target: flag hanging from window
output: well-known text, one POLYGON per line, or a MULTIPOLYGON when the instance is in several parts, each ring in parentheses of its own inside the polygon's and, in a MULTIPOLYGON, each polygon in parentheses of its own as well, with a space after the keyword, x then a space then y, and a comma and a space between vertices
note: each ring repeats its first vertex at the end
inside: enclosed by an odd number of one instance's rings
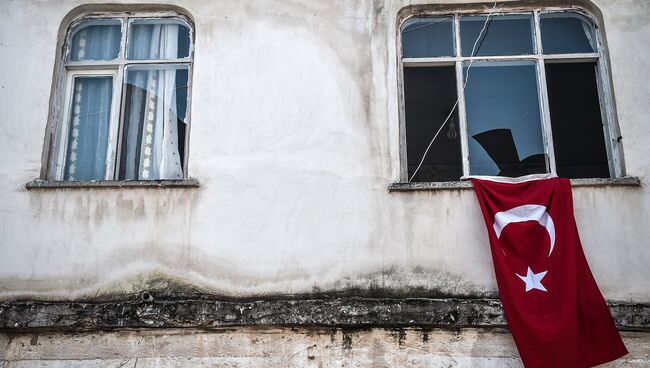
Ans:
POLYGON ((604 299, 592 275, 583 252, 573 213, 573 203, 569 180, 546 175, 531 175, 518 178, 490 177, 471 177, 487 228, 500 296, 508 323, 525 367, 591 367, 619 358, 627 353, 604 299))

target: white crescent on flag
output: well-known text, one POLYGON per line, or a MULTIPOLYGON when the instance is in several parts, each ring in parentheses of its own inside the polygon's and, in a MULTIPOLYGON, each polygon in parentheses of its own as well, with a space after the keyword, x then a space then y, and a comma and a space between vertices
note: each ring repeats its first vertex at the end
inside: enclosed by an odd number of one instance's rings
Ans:
POLYGON ((536 221, 547 230, 550 238, 550 250, 548 256, 550 256, 553 251, 555 243, 555 229, 553 221, 547 211, 546 206, 538 205, 527 204, 527 205, 518 206, 506 211, 499 212, 495 215, 493 228, 494 228, 497 238, 499 238, 503 230, 508 224, 512 223, 528 221, 536 221))

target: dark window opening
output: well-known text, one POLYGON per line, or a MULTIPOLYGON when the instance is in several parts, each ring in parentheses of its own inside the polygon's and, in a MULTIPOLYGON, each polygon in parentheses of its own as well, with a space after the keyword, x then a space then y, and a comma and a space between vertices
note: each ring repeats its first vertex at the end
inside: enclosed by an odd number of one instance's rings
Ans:
POLYGON ((614 126, 611 96, 608 92, 608 81, 599 79, 606 61, 595 22, 589 15, 577 10, 545 9, 532 9, 507 13, 473 14, 460 13, 443 15, 424 12, 415 14, 401 25, 401 52, 403 72, 403 118, 401 148, 403 155, 402 181, 454 181, 466 175, 515 176, 550 172, 567 178, 607 178, 621 175, 622 168, 615 156, 620 155, 614 126))
POLYGON ((596 79, 596 63, 546 63, 546 76, 556 165, 558 176, 572 178, 587 178, 591 177, 604 178, 610 177, 598 91, 596 79))
MULTIPOLYGON (((457 98, 455 70, 454 66, 404 68, 405 109, 408 171, 409 178, 413 175, 431 140, 453 108, 457 98)), ((455 111, 447 122, 431 147, 421 167, 412 181, 417 182, 459 180, 462 175, 462 169, 460 135, 457 112, 455 111)))

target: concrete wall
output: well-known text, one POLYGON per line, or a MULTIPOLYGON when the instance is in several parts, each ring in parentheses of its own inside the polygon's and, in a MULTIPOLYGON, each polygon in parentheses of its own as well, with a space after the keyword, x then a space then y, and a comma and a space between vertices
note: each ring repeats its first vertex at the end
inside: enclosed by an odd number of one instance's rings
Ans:
MULTIPOLYGON (((399 180, 398 99, 395 37, 397 12, 412 1, 308 1, 179 0, 158 2, 182 6, 194 16, 196 34, 189 172, 201 184, 199 189, 116 189, 24 190, 25 183, 39 176, 56 53, 57 35, 62 19, 77 5, 101 1, 48 1, 4 0, 0 36, 0 300, 29 299, 91 299, 148 289, 156 285, 187 284, 206 292, 230 296, 327 291, 385 289, 408 295, 435 295, 439 293, 474 296, 495 296, 496 289, 485 229, 471 190, 389 193, 386 185, 399 180)), ((613 82, 628 174, 643 179, 639 188, 593 187, 574 189, 576 214, 587 258, 606 298, 619 301, 650 303, 650 192, 645 181, 650 169, 648 82, 646 61, 650 58, 650 3, 642 0, 598 1, 609 45, 613 82)))
MULTIPOLYGON (((471 330, 455 331, 407 329, 393 330, 335 330, 255 329, 215 331, 177 330, 135 332, 131 331, 72 334, 29 334, 6 336, 0 334, 0 368, 38 367, 42 368, 113 367, 135 368, 198 367, 254 367, 258 368, 297 367, 353 367, 357 368, 414 367, 521 368, 521 363, 509 332, 496 330, 471 330)), ((621 367, 632 368, 648 367, 650 342, 643 333, 625 332, 623 336, 626 345, 632 353, 617 361, 599 367, 605 368, 621 367)))

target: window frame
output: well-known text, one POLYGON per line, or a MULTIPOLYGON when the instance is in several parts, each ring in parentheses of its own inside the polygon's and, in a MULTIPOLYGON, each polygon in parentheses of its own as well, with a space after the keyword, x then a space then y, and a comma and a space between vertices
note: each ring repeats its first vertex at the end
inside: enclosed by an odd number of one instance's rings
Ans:
MULTIPOLYGON (((182 65, 188 69, 186 121, 183 158, 183 176, 180 180, 188 180, 189 142, 191 126, 191 110, 195 39, 194 25, 189 17, 181 12, 168 10, 154 11, 136 11, 85 12, 73 17, 59 33, 59 48, 57 54, 57 63, 50 109, 50 115, 43 158, 44 168, 41 172, 41 179, 53 182, 74 182, 64 179, 64 173, 72 96, 73 82, 75 77, 90 75, 90 76, 109 75, 113 77, 113 85, 105 177, 98 181, 118 181, 124 115, 126 86, 125 81, 127 66, 148 66, 157 67, 170 65, 182 65), (153 20, 181 24, 189 29, 189 51, 187 58, 132 60, 127 59, 130 25, 137 20, 153 20), (73 61, 69 58, 72 48, 72 40, 76 32, 95 22, 101 22, 108 20, 118 20, 121 24, 120 50, 116 59, 96 61, 73 61)), ((156 182, 160 179, 136 180, 140 182, 156 182)))
POLYGON ((498 61, 530 61, 535 62, 538 88, 538 95, 542 126, 542 134, 547 172, 557 174, 551 126, 549 102, 546 81, 545 63, 564 62, 594 62, 596 66, 596 78, 610 178, 620 178, 625 176, 623 152, 614 99, 605 42, 602 27, 596 18, 587 10, 578 6, 564 6, 530 7, 498 3, 496 11, 491 15, 532 15, 533 54, 525 55, 473 56, 462 56, 460 37, 460 20, 462 16, 487 16, 490 12, 490 7, 483 6, 465 7, 456 9, 435 7, 431 9, 413 8, 398 18, 396 33, 397 47, 397 63, 399 122, 399 181, 404 183, 409 182, 407 151, 404 72, 405 67, 455 66, 456 78, 458 125, 460 137, 462 172, 461 180, 470 174, 469 167, 469 142, 465 98, 463 89, 464 77, 463 66, 465 62, 498 61), (540 21, 540 16, 544 14, 565 13, 576 13, 585 17, 592 24, 596 37, 597 49, 594 53, 543 54, 540 21), (413 18, 440 17, 453 17, 453 43, 455 55, 450 57, 403 58, 402 37, 402 28, 406 22, 413 18))
POLYGON ((117 79, 117 70, 105 69, 92 69, 88 70, 71 70, 66 74, 65 85, 63 112, 62 119, 58 128, 59 134, 58 138, 56 156, 54 164, 54 170, 56 170, 58 180, 63 180, 68 143, 70 126, 71 125, 70 112, 72 108, 72 101, 74 97, 74 82, 76 78, 83 77, 101 77, 110 76, 113 80, 112 96, 110 109, 109 132, 106 156, 106 167, 104 180, 110 180, 109 173, 114 170, 115 160, 114 154, 116 129, 119 124, 116 120, 119 113, 118 108, 119 104, 115 102, 120 99, 119 92, 120 89, 115 87, 115 82, 117 79))

